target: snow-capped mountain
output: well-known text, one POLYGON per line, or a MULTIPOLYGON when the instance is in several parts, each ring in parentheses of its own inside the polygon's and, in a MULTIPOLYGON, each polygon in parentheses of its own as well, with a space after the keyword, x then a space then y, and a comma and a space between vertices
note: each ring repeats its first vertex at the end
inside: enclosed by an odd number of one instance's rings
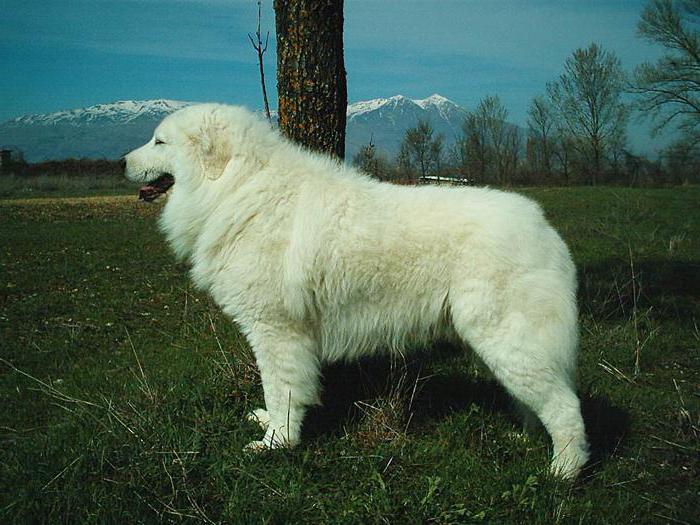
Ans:
MULTIPOLYGON (((33 162, 51 159, 74 158, 117 158, 149 139, 155 127, 164 116, 193 102, 162 100, 124 101, 53 113, 23 116, 0 124, 0 147, 9 145, 22 151, 28 161, 33 162)), ((466 111, 444 97, 436 94, 424 99, 412 100, 401 95, 353 103, 348 106, 347 119, 346 157, 350 160, 360 147, 371 141, 391 158, 397 153, 406 129, 416 125, 419 119, 428 120, 436 132, 444 135, 446 144, 451 144, 459 133, 466 111)))
POLYGON ((69 124, 78 126, 93 122, 104 122, 127 123, 140 118, 160 118, 191 103, 171 100, 160 99, 148 101, 122 101, 106 104, 100 104, 86 108, 63 111, 47 114, 22 116, 11 121, 8 123, 53 125, 60 124, 69 124))
POLYGON ((122 101, 106 104, 100 104, 84 108, 45 114, 23 116, 0 124, 0 146, 9 145, 22 151, 26 160, 33 162, 51 159, 76 158, 118 158, 138 145, 148 140, 158 122, 165 116, 191 103, 171 100, 152 100, 148 101, 122 101))
POLYGON ((348 106, 346 136, 346 157, 350 160, 358 149, 371 141, 379 149, 391 158, 397 154, 407 129, 415 126, 419 120, 429 121, 436 134, 443 134, 446 146, 452 144, 461 133, 462 124, 466 115, 466 110, 441 95, 435 94, 424 99, 413 100, 401 95, 353 103, 348 106))

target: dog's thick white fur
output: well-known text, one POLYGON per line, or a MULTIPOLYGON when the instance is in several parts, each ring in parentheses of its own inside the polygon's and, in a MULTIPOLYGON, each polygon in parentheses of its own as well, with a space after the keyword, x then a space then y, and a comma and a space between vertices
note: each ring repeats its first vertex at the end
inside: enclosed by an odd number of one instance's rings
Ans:
POLYGON ((286 140, 261 119, 244 108, 209 104, 187 107, 163 119, 150 142, 126 156, 129 179, 148 183, 167 171, 176 178, 159 223, 177 255, 190 261, 192 278, 241 326, 254 352, 261 375, 266 407, 252 414, 266 430, 263 439, 248 446, 253 449, 297 445, 306 408, 319 402, 320 368, 325 363, 351 359, 382 350, 392 351, 426 345, 443 336, 469 345, 514 398, 537 415, 553 439, 552 471, 564 477, 575 477, 588 458, 588 448, 574 382, 577 346, 576 272, 566 245, 545 219, 538 205, 519 195, 489 189, 398 186, 377 182, 330 158, 304 150, 286 140))

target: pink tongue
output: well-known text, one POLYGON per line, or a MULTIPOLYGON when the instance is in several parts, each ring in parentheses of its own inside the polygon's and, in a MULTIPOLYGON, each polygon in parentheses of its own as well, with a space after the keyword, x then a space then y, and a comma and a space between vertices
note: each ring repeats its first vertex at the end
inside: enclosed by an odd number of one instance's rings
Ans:
POLYGON ((155 200, 160 195, 166 192, 174 183, 174 178, 170 174, 165 174, 146 185, 142 186, 139 191, 139 199, 148 202, 155 200))
POLYGON ((150 202, 156 199, 161 193, 157 188, 151 185, 143 185, 139 190, 139 200, 143 200, 147 202, 150 202))

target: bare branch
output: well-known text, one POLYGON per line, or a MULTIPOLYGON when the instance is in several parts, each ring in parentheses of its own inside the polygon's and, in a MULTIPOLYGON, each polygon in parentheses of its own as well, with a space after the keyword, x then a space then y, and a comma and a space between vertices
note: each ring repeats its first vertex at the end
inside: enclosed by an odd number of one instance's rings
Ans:
POLYGON ((269 35, 269 31, 267 32, 264 46, 261 37, 261 12, 262 0, 258 0, 258 15, 257 28, 254 39, 253 34, 249 33, 248 37, 254 50, 256 51, 258 58, 259 71, 261 80, 261 86, 263 97, 265 113, 267 118, 270 123, 272 122, 267 93, 264 70, 264 55, 268 47, 269 35))
POLYGON ((675 122, 680 129, 695 128, 695 122, 700 121, 700 34, 697 28, 700 5, 699 1, 651 0, 643 11, 638 27, 638 32, 641 37, 666 48, 670 52, 654 63, 644 63, 636 69, 630 92, 641 95, 636 107, 651 117, 656 123, 654 131, 657 132, 675 122))

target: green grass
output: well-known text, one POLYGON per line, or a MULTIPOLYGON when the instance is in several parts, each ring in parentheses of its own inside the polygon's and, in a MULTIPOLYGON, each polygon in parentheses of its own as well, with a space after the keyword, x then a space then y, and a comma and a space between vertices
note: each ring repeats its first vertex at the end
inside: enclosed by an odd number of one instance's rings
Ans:
POLYGON ((582 333, 580 379, 587 426, 594 449, 594 462, 584 478, 572 486, 554 480, 547 474, 549 445, 542 432, 524 435, 502 389, 477 374, 470 362, 449 349, 439 349, 437 358, 417 355, 405 368, 380 360, 326 370, 326 407, 309 414, 303 444, 294 450, 249 457, 240 450, 261 432, 242 418, 248 410, 262 405, 262 391, 250 352, 234 325, 204 296, 190 289, 185 267, 175 263, 154 225, 159 206, 139 205, 134 197, 0 201, 0 523, 140 523, 163 522, 285 523, 697 523, 698 483, 698 403, 700 328, 700 187, 656 190, 594 188, 530 189, 523 192, 540 202, 568 242, 579 267, 582 333), (404 382, 398 389, 388 386, 385 375, 404 382))
POLYGON ((81 175, 64 175, 0 175, 0 199, 17 198, 21 199, 43 197, 73 197, 133 194, 136 184, 130 182, 121 175, 103 175, 99 176, 81 175))

